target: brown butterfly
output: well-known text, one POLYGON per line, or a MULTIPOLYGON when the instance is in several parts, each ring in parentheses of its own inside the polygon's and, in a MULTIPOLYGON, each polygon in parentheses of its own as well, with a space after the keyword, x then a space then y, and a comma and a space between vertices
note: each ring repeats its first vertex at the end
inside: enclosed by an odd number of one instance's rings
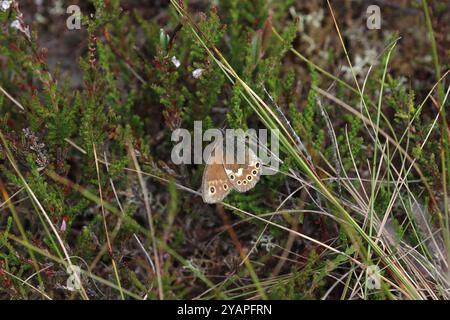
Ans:
POLYGON ((261 172, 262 166, 261 162, 249 146, 245 148, 245 160, 243 164, 233 163, 229 164, 224 161, 227 157, 226 153, 222 145, 217 145, 212 151, 205 167, 202 180, 202 195, 204 203, 216 203, 221 201, 233 190, 240 192, 245 192, 253 188, 259 180, 261 172))

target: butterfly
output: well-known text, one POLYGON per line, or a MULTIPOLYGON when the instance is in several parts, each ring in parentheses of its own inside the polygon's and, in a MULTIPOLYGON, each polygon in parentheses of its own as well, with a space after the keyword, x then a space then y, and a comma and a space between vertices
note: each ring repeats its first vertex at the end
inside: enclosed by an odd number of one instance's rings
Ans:
POLYGON ((245 154, 244 163, 240 164, 236 161, 233 163, 227 163, 227 154, 222 145, 218 143, 212 151, 205 167, 202 180, 202 195, 204 203, 216 203, 221 201, 233 190, 243 193, 253 188, 260 179, 262 164, 260 160, 250 147, 245 146, 245 154))

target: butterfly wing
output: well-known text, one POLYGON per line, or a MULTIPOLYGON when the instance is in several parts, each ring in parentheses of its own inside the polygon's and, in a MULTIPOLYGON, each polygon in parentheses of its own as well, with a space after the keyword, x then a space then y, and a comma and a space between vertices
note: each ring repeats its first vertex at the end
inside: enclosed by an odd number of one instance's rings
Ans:
POLYGON ((259 180, 261 174, 262 164, 260 160, 252 150, 251 148, 247 147, 245 149, 245 163, 241 164, 236 163, 230 164, 225 163, 224 166, 226 175, 233 188, 240 192, 245 192, 253 188, 259 180))
POLYGON ((202 180, 202 195, 204 203, 216 203, 221 201, 228 195, 232 188, 232 185, 231 185, 224 168, 223 161, 222 152, 218 149, 221 146, 217 146, 212 152, 209 160, 205 167, 202 180))

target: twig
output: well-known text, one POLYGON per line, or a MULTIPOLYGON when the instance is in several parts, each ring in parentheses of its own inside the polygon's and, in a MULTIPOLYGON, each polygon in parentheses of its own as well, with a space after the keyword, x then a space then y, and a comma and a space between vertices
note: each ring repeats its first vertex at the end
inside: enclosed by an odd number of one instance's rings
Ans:
POLYGON ((152 242, 155 260, 157 280, 158 284, 159 299, 163 300, 164 298, 163 286, 161 276, 161 269, 155 233, 153 218, 151 210, 149 201, 147 188, 145 184, 139 164, 136 158, 135 151, 131 144, 129 142, 128 147, 129 153, 132 159, 138 178, 143 194, 145 207, 147 214, 148 221, 150 229, 150 234, 152 242))

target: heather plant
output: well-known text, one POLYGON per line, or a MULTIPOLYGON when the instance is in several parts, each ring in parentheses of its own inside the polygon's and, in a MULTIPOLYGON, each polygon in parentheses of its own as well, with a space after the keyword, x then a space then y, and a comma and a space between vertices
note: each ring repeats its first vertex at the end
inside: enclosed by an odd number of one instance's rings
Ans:
MULTIPOLYGON (((0 299, 210 299, 214 298, 305 299, 448 299, 450 242, 448 188, 450 176, 449 131, 447 122, 449 57, 443 22, 449 16, 438 1, 397 10, 412 10, 419 26, 413 35, 406 19, 374 31, 366 27, 366 6, 356 3, 349 9, 353 16, 331 2, 267 1, 172 1, 166 5, 132 5, 132 1, 94 0, 80 6, 80 29, 67 30, 68 14, 52 1, 52 10, 38 4, 28 8, 14 1, 0 1, 0 31, 0 299), (175 165, 171 158, 173 130, 184 128, 194 135, 194 121, 202 121, 202 129, 279 129, 281 165, 276 175, 263 176, 254 189, 245 193, 233 192, 217 205, 204 204, 199 191, 205 164, 175 165), (55 56, 58 47, 68 50, 60 62, 55 56), (47 37, 58 37, 53 48, 47 37), (58 36, 51 27, 66 30, 58 36)), ((382 8, 385 22, 393 8, 382 8)))

